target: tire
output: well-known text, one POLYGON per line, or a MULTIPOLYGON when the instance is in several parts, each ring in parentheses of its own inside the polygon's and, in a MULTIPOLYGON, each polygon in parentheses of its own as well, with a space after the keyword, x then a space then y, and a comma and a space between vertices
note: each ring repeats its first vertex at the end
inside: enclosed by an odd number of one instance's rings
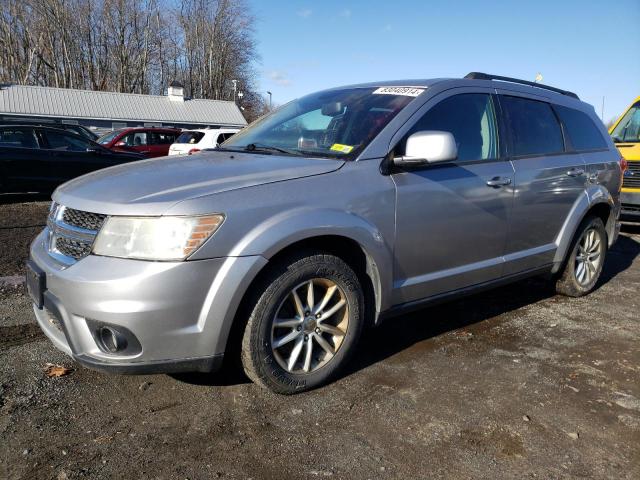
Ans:
POLYGON ((581 297, 593 291, 601 274, 603 267, 607 250, 607 234, 602 220, 597 217, 587 217, 582 222, 576 232, 567 257, 555 285, 556 293, 572 297, 581 297))
POLYGON ((241 359, 245 373, 253 382, 274 392, 282 394, 292 394, 312 389, 327 383, 336 377, 354 353, 364 322, 364 300, 363 291, 356 274, 342 259, 332 255, 314 252, 303 252, 278 262, 256 286, 256 293, 249 305, 251 312, 242 338, 241 359), (309 297, 309 284, 313 293, 309 297))

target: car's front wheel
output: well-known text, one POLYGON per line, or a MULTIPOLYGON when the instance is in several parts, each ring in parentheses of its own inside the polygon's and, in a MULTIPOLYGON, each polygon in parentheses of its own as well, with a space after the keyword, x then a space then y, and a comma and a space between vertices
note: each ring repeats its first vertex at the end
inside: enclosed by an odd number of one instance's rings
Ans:
POLYGON ((607 236, 602 220, 597 217, 587 217, 582 223, 577 231, 563 269, 556 283, 556 291, 567 296, 578 297, 590 293, 595 287, 603 268, 607 247, 607 236))
POLYGON ((245 329, 242 342, 242 363, 247 376, 256 383, 277 393, 290 394, 314 388, 328 382, 335 377, 353 354, 363 326, 363 293, 358 277, 351 267, 341 259, 333 255, 310 252, 289 258, 276 264, 260 282, 250 317, 245 329))

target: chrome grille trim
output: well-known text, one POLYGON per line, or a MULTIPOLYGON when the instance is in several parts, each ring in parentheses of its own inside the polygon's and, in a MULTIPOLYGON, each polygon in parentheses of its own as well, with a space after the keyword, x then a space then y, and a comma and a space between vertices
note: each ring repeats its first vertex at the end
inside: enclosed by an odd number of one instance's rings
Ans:
POLYGON ((627 170, 623 178, 623 188, 640 188, 640 162, 634 161, 627 161, 627 170))
POLYGON ((62 217, 63 222, 67 225, 75 227, 87 231, 99 231, 106 218, 106 215, 81 211, 69 208, 65 208, 62 217))
POLYGON ((106 215, 98 214, 71 209, 53 202, 47 221, 47 250, 50 256, 62 264, 69 266, 90 254, 96 237, 100 228, 106 219, 106 215))

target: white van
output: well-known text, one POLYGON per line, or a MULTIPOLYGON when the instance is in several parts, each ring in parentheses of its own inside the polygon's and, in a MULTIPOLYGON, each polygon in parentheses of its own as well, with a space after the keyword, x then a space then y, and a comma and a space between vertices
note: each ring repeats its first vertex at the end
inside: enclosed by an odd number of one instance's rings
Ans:
POLYGON ((183 130, 174 143, 169 147, 169 155, 190 155, 198 152, 204 149, 210 148, 214 148, 219 144, 223 142, 241 130, 238 128, 208 129, 183 130))

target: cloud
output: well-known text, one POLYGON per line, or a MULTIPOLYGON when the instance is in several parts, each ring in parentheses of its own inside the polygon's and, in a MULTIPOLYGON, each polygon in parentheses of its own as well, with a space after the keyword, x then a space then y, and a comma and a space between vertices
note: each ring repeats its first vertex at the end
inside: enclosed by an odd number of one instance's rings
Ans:
POLYGON ((342 10, 339 15, 340 17, 347 18, 347 19, 350 18, 352 13, 350 9, 347 8, 347 9, 342 10))
POLYGON ((291 81, 288 77, 286 72, 277 70, 271 70, 266 72, 267 77, 274 83, 280 86, 287 86, 291 85, 291 81))
POLYGON ((313 12, 311 9, 306 8, 297 12, 297 15, 303 18, 307 18, 311 16, 313 12))

